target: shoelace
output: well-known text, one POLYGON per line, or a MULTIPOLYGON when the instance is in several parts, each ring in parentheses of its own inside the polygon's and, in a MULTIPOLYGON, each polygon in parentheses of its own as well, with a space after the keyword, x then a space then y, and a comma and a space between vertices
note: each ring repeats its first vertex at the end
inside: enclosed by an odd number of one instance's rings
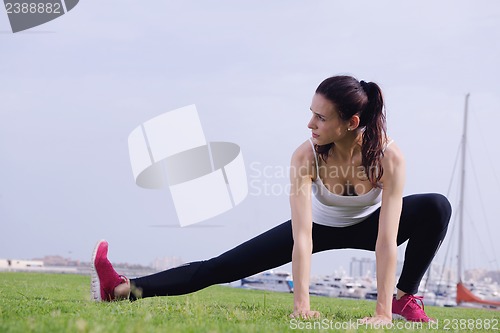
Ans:
POLYGON ((401 311, 402 312, 404 311, 407 306, 411 303, 413 303, 415 304, 424 311, 425 310, 423 300, 423 296, 421 296, 409 295, 408 298, 407 302, 406 302, 401 311), (421 306, 420 307, 416 300, 419 300, 421 304, 421 306))

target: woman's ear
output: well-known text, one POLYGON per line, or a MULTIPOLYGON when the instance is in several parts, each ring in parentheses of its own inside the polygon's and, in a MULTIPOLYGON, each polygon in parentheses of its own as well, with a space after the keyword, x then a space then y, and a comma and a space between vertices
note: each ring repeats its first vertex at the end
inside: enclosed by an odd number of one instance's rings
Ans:
POLYGON ((360 117, 357 115, 355 115, 351 117, 349 121, 349 130, 353 131, 357 129, 359 125, 360 121, 360 117))

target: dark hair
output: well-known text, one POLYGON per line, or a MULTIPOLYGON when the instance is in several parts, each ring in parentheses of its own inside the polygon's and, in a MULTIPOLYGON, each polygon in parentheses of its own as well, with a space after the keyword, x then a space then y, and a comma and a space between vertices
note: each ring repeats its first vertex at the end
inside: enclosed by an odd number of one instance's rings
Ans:
MULTIPOLYGON (((362 136, 362 165, 364 168, 367 176, 373 186, 380 186, 379 182, 383 174, 381 163, 384 148, 387 139, 386 132, 386 119, 384 109, 384 103, 382 93, 380 88, 376 83, 360 81, 350 76, 335 76, 326 79, 316 88, 316 93, 321 95, 333 103, 339 113, 341 119, 347 121, 354 115, 358 115, 360 119, 359 127, 364 129, 362 136)), ((316 146, 316 150, 325 162, 333 143, 320 146, 316 146)))

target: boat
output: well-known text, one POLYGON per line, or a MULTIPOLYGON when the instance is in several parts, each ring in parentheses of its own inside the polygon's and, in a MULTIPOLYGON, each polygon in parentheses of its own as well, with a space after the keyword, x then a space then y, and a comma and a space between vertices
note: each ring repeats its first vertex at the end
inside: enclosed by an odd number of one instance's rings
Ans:
POLYGON ((310 295, 315 295, 333 297, 353 298, 360 299, 365 298, 368 288, 371 283, 354 278, 345 276, 341 277, 335 276, 330 276, 326 276, 318 277, 311 280, 309 289, 310 295))
POLYGON ((276 271, 270 270, 245 278, 241 279, 241 287, 246 288, 260 290, 265 290, 281 292, 293 293, 293 281, 292 276, 289 272, 281 271, 276 271))
POLYGON ((322 278, 312 281, 311 282, 309 288, 309 294, 311 295, 331 297, 340 297, 341 291, 341 287, 336 284, 332 283, 329 282, 327 278, 322 278))
MULTIPOLYGON (((364 298, 368 288, 367 283, 351 277, 340 277, 328 276, 314 277, 310 281, 309 292, 312 295, 332 297, 354 298, 359 299, 364 298)), ((245 278, 241 279, 241 288, 282 292, 293 293, 293 279, 291 273, 283 271, 276 271, 270 270, 245 278)))

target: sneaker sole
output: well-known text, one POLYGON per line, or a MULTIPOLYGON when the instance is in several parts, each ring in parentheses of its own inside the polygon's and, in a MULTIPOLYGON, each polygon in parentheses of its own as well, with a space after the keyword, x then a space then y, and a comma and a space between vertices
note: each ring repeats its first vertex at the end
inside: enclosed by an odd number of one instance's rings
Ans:
POLYGON ((98 249, 100 244, 106 240, 100 240, 96 245, 93 252, 91 262, 91 299, 96 302, 100 302, 102 301, 101 294, 100 282, 96 269, 95 265, 95 261, 98 249))
POLYGON ((407 321, 406 318, 401 315, 397 314, 392 313, 394 314, 392 314, 392 319, 395 320, 402 320, 407 321))
MULTIPOLYGON (((401 315, 392 313, 392 319, 395 320, 402 320, 407 322, 411 322, 408 320, 404 317, 401 315)), ((429 318, 429 322, 436 323, 434 322, 438 322, 435 319, 431 318, 429 318)), ((425 321, 421 321, 419 322, 426 323, 426 321, 425 321)), ((417 320, 416 322, 418 322, 417 320)))

